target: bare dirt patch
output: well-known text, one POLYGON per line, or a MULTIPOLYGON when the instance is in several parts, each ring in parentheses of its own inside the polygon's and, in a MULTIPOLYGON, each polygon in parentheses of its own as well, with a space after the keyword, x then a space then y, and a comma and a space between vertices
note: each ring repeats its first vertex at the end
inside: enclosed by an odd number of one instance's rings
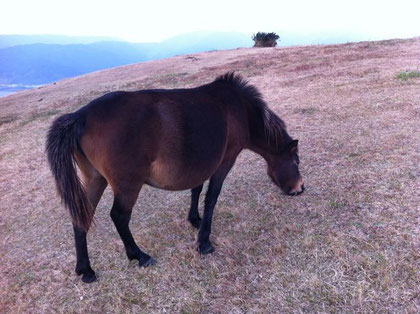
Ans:
POLYGON ((404 81, 395 77, 404 70, 419 68, 420 38, 416 39, 305 47, 246 49, 203 53, 112 69, 62 81, 31 91, 26 91, 0 99, 0 312, 180 312, 184 313, 299 312, 420 312, 420 244, 419 185, 420 143, 418 132, 420 124, 420 79, 416 77, 404 81), (213 80, 216 76, 235 69, 259 88, 271 108, 287 122, 289 133, 300 140, 301 167, 307 189, 300 197, 286 197, 268 180, 263 159, 250 152, 243 152, 227 179, 216 207, 212 239, 217 252, 201 259, 195 250, 196 233, 186 220, 190 192, 168 192, 146 187, 142 190, 134 211, 131 226, 134 237, 144 250, 159 260, 157 266, 143 270, 126 260, 123 246, 109 216, 112 194, 107 190, 97 209, 97 225, 89 234, 88 239, 92 266, 97 272, 99 281, 87 286, 74 274, 75 256, 70 219, 59 203, 44 154, 45 137, 48 126, 57 115, 74 110, 106 92, 123 89, 192 87, 213 80))

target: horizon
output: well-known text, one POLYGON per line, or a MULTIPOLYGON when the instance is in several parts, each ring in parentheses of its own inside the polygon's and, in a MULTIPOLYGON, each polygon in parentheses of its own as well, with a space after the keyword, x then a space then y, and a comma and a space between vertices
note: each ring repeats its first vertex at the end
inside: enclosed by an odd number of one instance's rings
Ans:
POLYGON ((376 0, 367 2, 356 0, 350 4, 329 0, 322 0, 315 3, 306 0, 295 3, 265 0, 260 1, 257 6, 252 3, 229 2, 217 0, 198 8, 194 0, 181 0, 175 3, 163 1, 148 3, 140 3, 130 0, 122 0, 117 7, 109 2, 94 0, 87 3, 77 0, 68 5, 52 0, 42 0, 35 2, 26 0, 17 2, 9 2, 3 5, 4 10, 0 20, 1 35, 48 35, 100 37, 107 37, 135 43, 157 43, 183 34, 199 32, 236 32, 251 35, 259 31, 268 32, 276 32, 281 38, 283 33, 293 33, 300 35, 332 33, 337 36, 356 36, 369 40, 416 37, 420 35, 420 21, 416 15, 420 10, 420 3, 409 0, 402 0, 397 3, 384 2, 376 0), (22 7, 27 8, 23 12, 22 7))
MULTIPOLYGON (((369 41, 375 41, 399 39, 407 39, 420 37, 420 31, 418 35, 409 34, 398 36, 382 36, 378 35, 374 36, 370 36, 362 33, 337 33, 325 31, 303 33, 283 31, 277 31, 276 34, 280 36, 280 37, 277 41, 278 46, 310 45, 323 44, 337 44, 350 42, 369 41), (294 35, 293 39, 298 41, 298 44, 293 43, 289 44, 287 39, 290 39, 290 35, 294 35)), ((71 39, 75 39, 76 40, 69 44, 87 44, 101 42, 123 42, 135 44, 159 44, 167 41, 185 36, 197 34, 213 34, 211 35, 233 34, 245 36, 249 36, 250 42, 252 44, 252 36, 258 32, 266 32, 261 30, 252 33, 204 30, 200 31, 181 33, 163 39, 158 41, 133 41, 122 38, 105 36, 106 35, 75 35, 48 33, 34 33, 24 34, 10 33, 6 34, 0 33, 0 36, 11 36, 34 37, 59 37, 71 39), (85 43, 79 42, 76 39, 93 39, 85 43)), ((268 33, 272 31, 265 31, 268 33)))

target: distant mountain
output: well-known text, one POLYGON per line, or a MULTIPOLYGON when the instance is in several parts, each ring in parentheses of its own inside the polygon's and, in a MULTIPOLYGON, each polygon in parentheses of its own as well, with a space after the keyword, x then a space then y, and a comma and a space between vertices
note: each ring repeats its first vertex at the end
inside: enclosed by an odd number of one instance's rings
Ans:
POLYGON ((84 45, 74 45, 36 44, 16 46, 8 48, 0 49, 0 84, 43 84, 69 77, 77 76, 98 70, 148 60, 148 58, 142 51, 142 46, 134 44, 121 42, 101 42, 84 45))
POLYGON ((230 49, 240 47, 248 47, 252 45, 251 37, 245 34, 236 33, 199 32, 174 37, 159 43, 131 43, 120 41, 104 41, 104 37, 78 37, 54 36, 16 36, 0 35, 0 43, 4 46, 16 44, 0 50, 0 84, 6 85, 11 84, 25 84, 29 85, 44 84, 65 78, 76 76, 103 69, 145 61, 159 59, 181 54, 193 53, 211 50, 230 49), (89 43, 99 38, 102 42, 89 43), (74 42, 85 41, 81 44, 74 42), (32 44, 21 44, 25 42, 32 44), (66 42, 71 44, 62 44, 66 42))
POLYGON ((99 36, 75 36, 53 35, 0 35, 0 49, 20 45, 25 45, 42 43, 43 44, 81 44, 87 44, 96 42, 109 41, 119 41, 119 39, 111 37, 99 36))

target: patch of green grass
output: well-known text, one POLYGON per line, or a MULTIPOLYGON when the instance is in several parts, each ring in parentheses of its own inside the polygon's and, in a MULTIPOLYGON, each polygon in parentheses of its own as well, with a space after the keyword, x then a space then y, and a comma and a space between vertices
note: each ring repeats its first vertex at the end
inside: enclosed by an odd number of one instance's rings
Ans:
POLYGON ((320 111, 317 108, 313 107, 305 107, 307 108, 303 108, 297 109, 294 111, 297 113, 306 114, 310 115, 311 114, 317 113, 315 112, 320 111))
POLYGON ((340 209, 343 208, 344 208, 349 205, 348 204, 347 200, 343 200, 334 198, 331 198, 328 203, 329 207, 334 210, 340 209))
POLYGON ((222 219, 224 219, 229 220, 234 219, 235 216, 232 213, 228 212, 220 212, 220 215, 222 219))
POLYGON ((396 77, 396 78, 401 79, 405 81, 412 78, 416 78, 420 77, 420 71, 403 71, 399 73, 398 73, 396 77))
POLYGON ((51 116, 53 116, 61 112, 59 111, 61 110, 50 109, 52 110, 48 110, 40 112, 33 113, 30 117, 21 123, 21 126, 24 126, 36 120, 41 119, 47 118, 51 116))
POLYGON ((391 190, 398 191, 402 191, 404 189, 404 185, 403 182, 400 181, 396 179, 392 179, 390 182, 389 187, 391 190))
POLYGON ((15 114, 11 114, 13 115, 3 116, 5 117, 0 117, 0 126, 4 124, 10 123, 17 120, 18 118, 19 117, 15 114))
POLYGON ((362 154, 355 152, 351 152, 353 153, 349 153, 348 156, 348 157, 352 158, 360 156, 362 154))

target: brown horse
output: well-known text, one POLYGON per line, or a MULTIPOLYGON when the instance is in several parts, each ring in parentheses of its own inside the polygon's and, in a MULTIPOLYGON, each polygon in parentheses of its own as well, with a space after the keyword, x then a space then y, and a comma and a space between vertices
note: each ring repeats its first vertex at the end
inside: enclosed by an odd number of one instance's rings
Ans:
POLYGON ((272 180, 285 194, 294 195, 302 193, 304 188, 299 170, 298 143, 287 134, 284 122, 268 108, 257 89, 233 73, 227 73, 211 83, 190 89, 160 90, 145 90, 133 92, 112 92, 94 100, 76 112, 64 115, 56 119, 49 130, 46 148, 48 159, 61 199, 70 212, 74 229, 77 257, 76 272, 84 282, 91 282, 97 279, 90 265, 87 248, 86 234, 92 223, 95 209, 107 185, 111 185, 114 195, 111 217, 124 244, 129 259, 138 259, 139 265, 145 267, 157 263, 153 258, 138 248, 129 229, 129 223, 132 211, 140 190, 144 184, 167 190, 179 190, 192 189, 191 207, 187 218, 198 230, 198 251, 203 255, 214 251, 209 240, 213 211, 224 180, 232 167, 239 153, 246 148, 258 153, 266 160, 268 173, 272 180), (203 183, 210 179, 205 201, 203 219, 199 217, 198 202, 203 183), (77 175, 75 163, 80 167, 81 181, 77 175))

